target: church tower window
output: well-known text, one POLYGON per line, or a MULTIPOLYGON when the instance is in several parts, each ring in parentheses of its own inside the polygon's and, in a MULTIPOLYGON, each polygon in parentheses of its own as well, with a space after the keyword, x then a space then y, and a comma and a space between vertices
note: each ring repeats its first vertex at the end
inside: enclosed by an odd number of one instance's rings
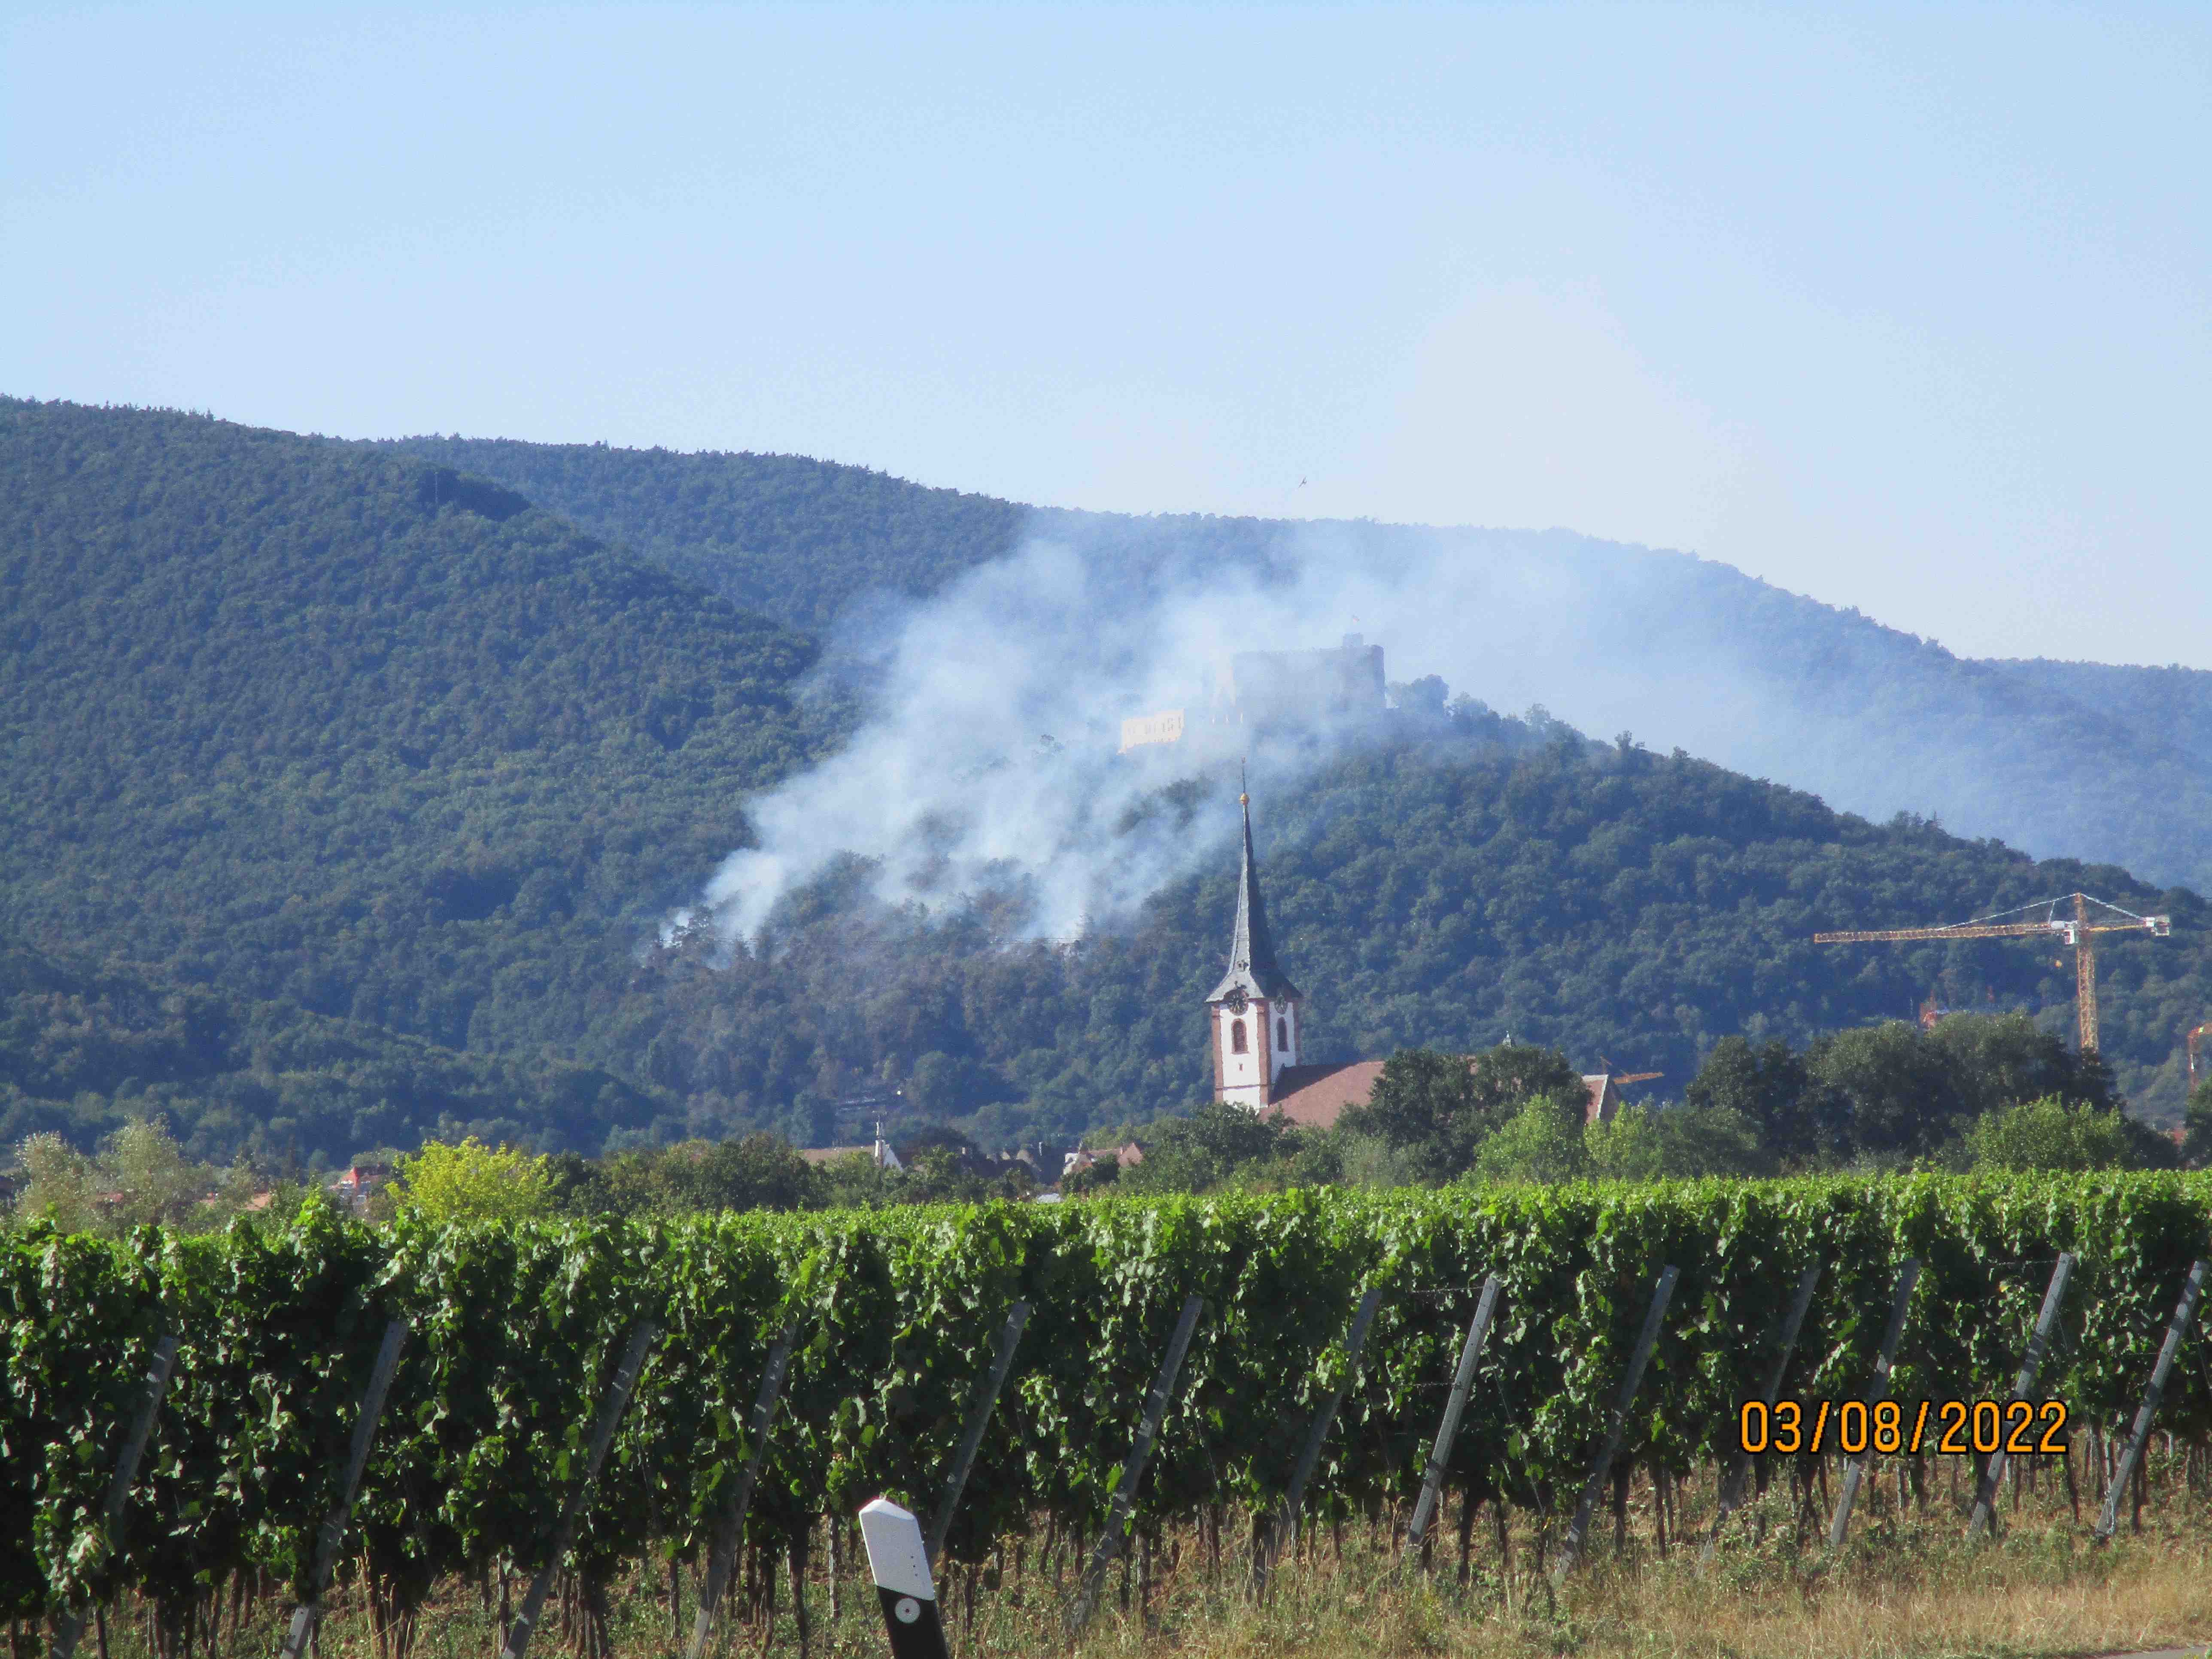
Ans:
POLYGON ((1232 1019, 1231 1029, 1232 1052, 1239 1054, 1248 1053, 1248 1041, 1245 1024, 1242 1018, 1232 1019))
POLYGON ((1279 1049, 1286 1051, 1289 1047, 1286 1018, 1279 1016, 1275 1023, 1276 1030, 1276 1046, 1279 1049))

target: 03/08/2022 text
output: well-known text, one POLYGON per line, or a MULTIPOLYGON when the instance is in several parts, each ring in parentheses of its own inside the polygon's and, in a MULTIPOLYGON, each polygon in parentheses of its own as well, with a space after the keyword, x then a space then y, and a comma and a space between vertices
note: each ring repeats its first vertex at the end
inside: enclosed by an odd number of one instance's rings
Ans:
POLYGON ((1746 1401, 1738 1412, 1736 1445, 1745 1454, 1817 1455, 1830 1449, 1856 1456, 1870 1449, 1879 1454, 1991 1455, 2002 1449, 2008 1455, 2064 1453, 2069 1412, 2065 1401, 1948 1398, 1906 1406, 1890 1400, 1876 1403, 1782 1401, 1770 1407, 1760 1400, 1746 1401))

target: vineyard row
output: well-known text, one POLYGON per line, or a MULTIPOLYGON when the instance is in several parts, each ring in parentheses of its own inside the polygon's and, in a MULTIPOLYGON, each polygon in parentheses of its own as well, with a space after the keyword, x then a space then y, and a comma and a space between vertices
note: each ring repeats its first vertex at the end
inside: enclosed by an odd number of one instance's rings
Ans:
POLYGON ((1676 1474, 1730 1463, 1746 1400, 1923 1401, 2008 1395, 2034 1349, 2034 1393, 2066 1402, 2075 1430, 2127 1437, 2162 1346, 2172 1348, 2158 1426, 2198 1445, 2212 1428, 2212 1372, 2202 1338, 2167 1342, 2192 1264, 2212 1254, 2212 1176, 2160 1174, 1996 1180, 1934 1176, 1372 1194, 1334 1190, 1267 1197, 545 1225, 374 1229, 311 1211, 296 1225, 182 1238, 149 1229, 118 1243, 34 1227, 0 1240, 6 1396, 0 1414, 0 1594, 13 1620, 136 1589, 179 1621, 244 1571, 313 1597, 319 1533, 347 1486, 363 1399, 382 1355, 389 1391, 362 1457, 343 1558, 384 1607, 404 1611, 441 1581, 539 1569, 563 1553, 586 1588, 649 1559, 704 1562, 757 1449, 747 1535, 791 1543, 880 1492, 933 1516, 997 1358, 1005 1379, 943 1542, 948 1559, 969 1562, 1038 1519, 1064 1536, 1100 1538, 1119 1504, 1140 1531, 1197 1514, 1277 1515, 1296 1481, 1307 1516, 1414 1501, 1425 1484, 1565 1518, 1585 1501, 1596 1463, 1676 1474), (103 1522, 115 1471, 165 1336, 174 1339, 160 1405, 117 1525, 103 1522), (1159 1416, 1141 1486, 1122 1480, 1151 1398, 1159 1416), (600 1427, 610 1436, 591 1501, 573 1508, 600 1427), (779 1398, 764 1444, 754 1407, 766 1392, 779 1398))

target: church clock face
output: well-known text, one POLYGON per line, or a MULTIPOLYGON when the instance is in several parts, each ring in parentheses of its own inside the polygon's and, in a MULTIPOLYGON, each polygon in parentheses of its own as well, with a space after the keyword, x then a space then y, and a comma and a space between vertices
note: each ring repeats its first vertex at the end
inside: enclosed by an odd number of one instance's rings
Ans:
POLYGON ((1224 1006, 1232 1015, 1243 1015, 1249 1005, 1247 995, 1241 987, 1232 989, 1224 1000, 1224 1006))

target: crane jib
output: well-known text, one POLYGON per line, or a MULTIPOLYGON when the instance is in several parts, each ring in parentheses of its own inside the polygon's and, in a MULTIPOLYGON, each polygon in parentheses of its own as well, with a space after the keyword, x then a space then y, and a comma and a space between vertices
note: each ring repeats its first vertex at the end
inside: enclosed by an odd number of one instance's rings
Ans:
POLYGON ((2171 918, 2166 915, 2136 916, 2122 911, 2124 920, 2091 921, 2087 912, 2089 902, 2104 903, 2078 892, 2073 896, 2075 915, 2066 920, 2052 915, 2039 921, 2014 922, 1984 921, 1929 927, 1814 933, 1814 943, 1844 943, 1954 940, 2057 935, 2065 945, 2075 951, 2078 1048, 2086 1055, 2100 1048, 2098 1012, 2094 974, 2094 934, 2142 931, 2160 939, 2171 936, 2171 918))
POLYGON ((2067 921, 1995 925, 1966 924, 1914 928, 1820 932, 1811 937, 1814 943, 1876 942, 2029 937, 2056 933, 2072 945, 2079 933, 2147 932, 2160 939, 2171 936, 2170 916, 2156 915, 2124 921, 2086 923, 2067 921))

